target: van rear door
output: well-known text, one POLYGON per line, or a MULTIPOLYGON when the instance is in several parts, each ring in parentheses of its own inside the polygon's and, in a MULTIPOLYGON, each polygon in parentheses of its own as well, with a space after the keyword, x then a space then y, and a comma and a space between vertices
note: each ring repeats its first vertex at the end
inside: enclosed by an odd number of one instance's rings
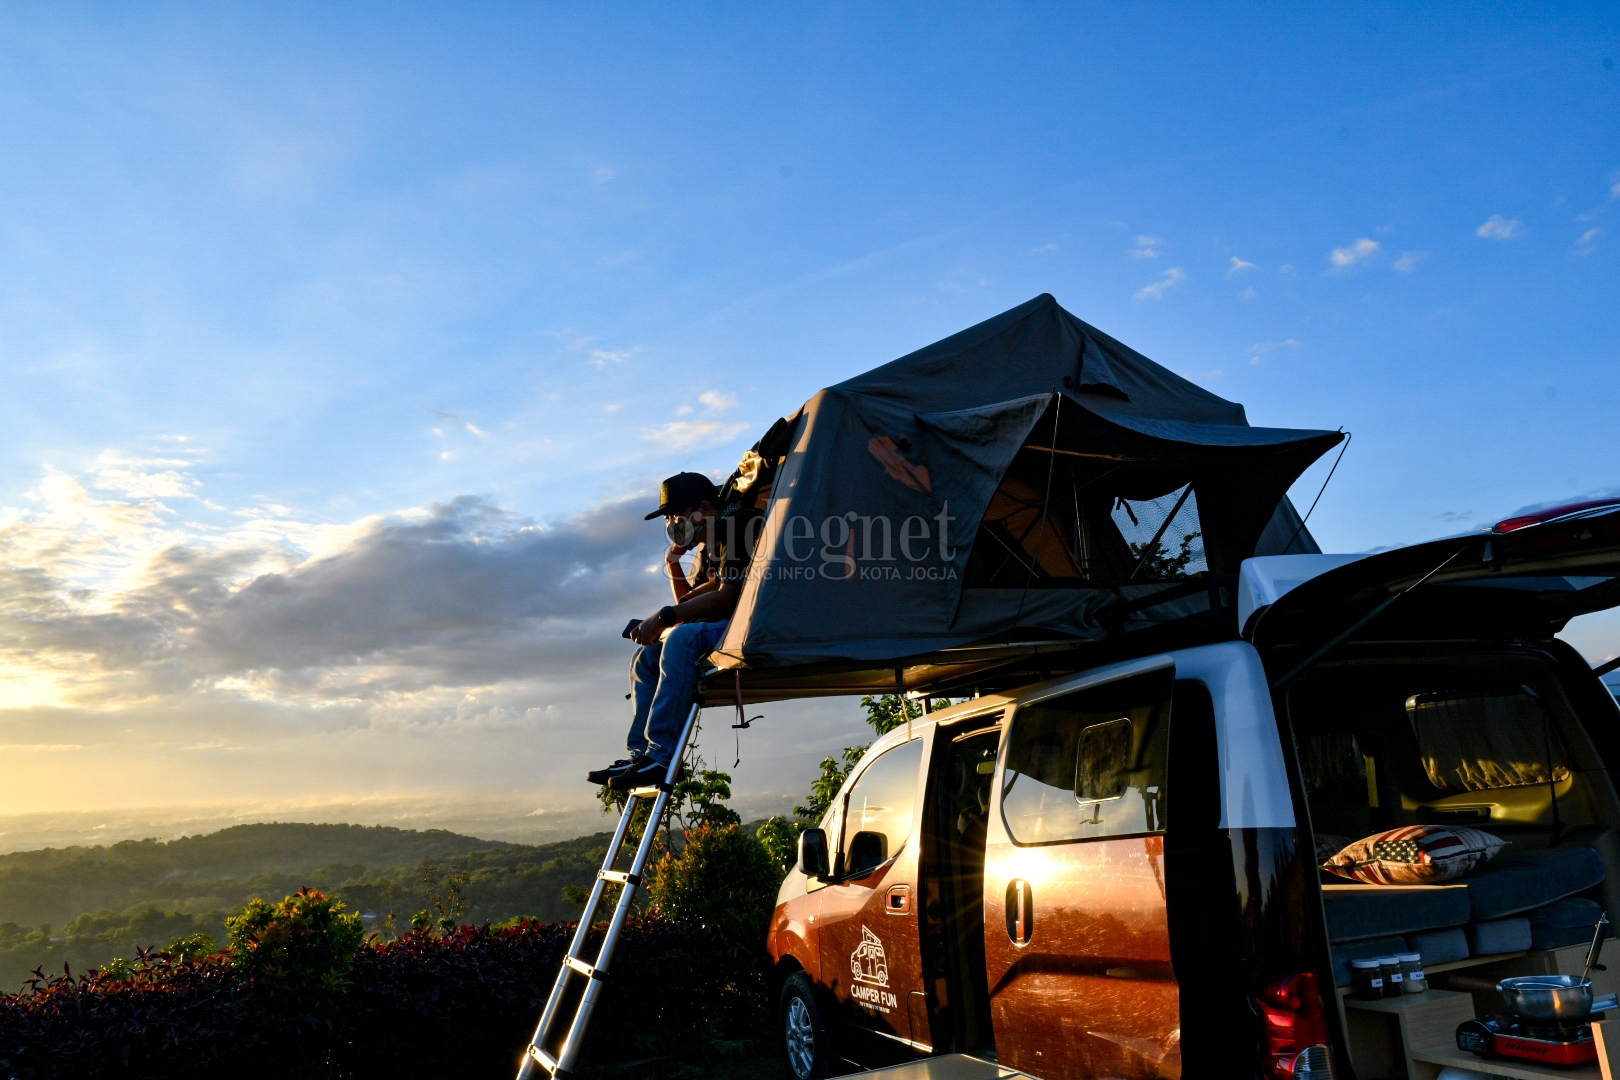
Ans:
POLYGON ((1095 672, 1020 701, 1010 720, 999 765, 985 857, 985 943, 993 1028, 1001 1063, 1040 1077, 1152 1077, 1180 1075, 1179 989, 1172 969, 1164 873, 1165 782, 1175 664, 1163 655, 1095 672))
MULTIPOLYGON (((1255 612, 1243 632, 1264 655, 1274 682, 1284 681, 1331 651, 1360 641, 1441 640, 1549 641, 1572 617, 1620 605, 1620 509, 1610 504, 1524 525, 1506 521, 1493 532, 1443 539, 1373 555, 1311 578, 1255 612)), ((1279 556, 1269 561, 1314 558, 1310 556, 1279 556)))

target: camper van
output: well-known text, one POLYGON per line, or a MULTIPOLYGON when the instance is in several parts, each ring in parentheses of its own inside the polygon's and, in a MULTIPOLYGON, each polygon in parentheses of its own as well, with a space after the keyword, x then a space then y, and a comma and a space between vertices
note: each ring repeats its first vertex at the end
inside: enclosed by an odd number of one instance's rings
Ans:
MULTIPOLYGON (((955 1054, 952 1077, 1406 1077, 1429 1080, 1446 1067, 1481 1067, 1491 1047, 1459 1041, 1459 1027, 1507 1010, 1494 985, 1515 975, 1581 974, 1603 911, 1620 916, 1620 711, 1600 675, 1557 635, 1571 618, 1620 604, 1620 503, 1569 506, 1507 521, 1485 531, 1366 556, 1287 554, 1246 559, 1237 574, 1236 604, 1183 628, 1088 645, 1056 639, 964 647, 895 673, 912 697, 970 696, 887 733, 867 750, 824 819, 801 835, 798 861, 782 885, 768 936, 784 1062, 798 1080, 955 1054), (1436 830, 1495 838, 1497 849, 1461 875, 1427 885, 1354 880, 1319 868, 1354 841, 1406 827, 1417 844, 1436 830), (1352 987, 1354 961, 1417 953, 1426 990, 1372 1000, 1352 987)), ((1547 1076, 1546 1066, 1504 1052, 1488 1058, 1494 1076, 1547 1076)), ((1592 971, 1595 993, 1620 989, 1614 974, 1592 971)), ((1578 1042, 1578 1024, 1550 1043, 1578 1042)))

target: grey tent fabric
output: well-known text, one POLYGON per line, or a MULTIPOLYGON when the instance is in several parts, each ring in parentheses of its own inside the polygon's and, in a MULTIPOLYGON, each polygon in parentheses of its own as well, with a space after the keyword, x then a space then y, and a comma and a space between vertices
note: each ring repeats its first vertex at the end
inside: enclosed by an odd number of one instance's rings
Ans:
POLYGON ((713 658, 719 667, 776 667, 815 662, 896 659, 975 642, 1041 633, 1085 640, 1210 608, 1209 595, 1250 554, 1316 550, 1284 493, 1301 471, 1343 436, 1333 432, 1248 427, 1242 406, 1207 392, 1072 316, 1045 294, 990 320, 816 394, 793 418, 791 446, 776 472, 757 553, 731 626, 713 658), (1165 538, 1173 518, 1181 525, 1179 550, 1165 538), (1150 539, 1152 513, 1164 522, 1150 539))

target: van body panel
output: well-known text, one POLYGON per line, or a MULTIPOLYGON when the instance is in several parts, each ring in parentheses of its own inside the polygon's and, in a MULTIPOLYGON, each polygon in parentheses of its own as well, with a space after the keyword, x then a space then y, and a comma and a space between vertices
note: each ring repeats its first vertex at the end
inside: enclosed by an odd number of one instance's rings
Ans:
POLYGON ((1176 651, 1174 655, 1178 678, 1195 679, 1207 688, 1213 701, 1221 781, 1220 829, 1293 828, 1296 824, 1294 804, 1290 794, 1286 765, 1264 666, 1257 651, 1246 642, 1234 641, 1176 651))

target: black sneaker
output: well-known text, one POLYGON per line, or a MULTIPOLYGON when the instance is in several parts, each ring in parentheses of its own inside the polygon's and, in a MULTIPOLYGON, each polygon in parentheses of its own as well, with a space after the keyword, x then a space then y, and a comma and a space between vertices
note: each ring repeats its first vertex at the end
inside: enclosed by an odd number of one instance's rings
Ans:
POLYGON ((628 790, 659 785, 664 782, 668 773, 668 766, 657 762, 650 758, 644 756, 637 759, 635 764, 614 776, 609 782, 611 787, 616 790, 628 790))
POLYGON ((617 760, 607 767, 589 772, 587 776, 589 783, 600 786, 608 783, 616 776, 641 762, 652 760, 644 755, 640 755, 635 758, 617 760))

